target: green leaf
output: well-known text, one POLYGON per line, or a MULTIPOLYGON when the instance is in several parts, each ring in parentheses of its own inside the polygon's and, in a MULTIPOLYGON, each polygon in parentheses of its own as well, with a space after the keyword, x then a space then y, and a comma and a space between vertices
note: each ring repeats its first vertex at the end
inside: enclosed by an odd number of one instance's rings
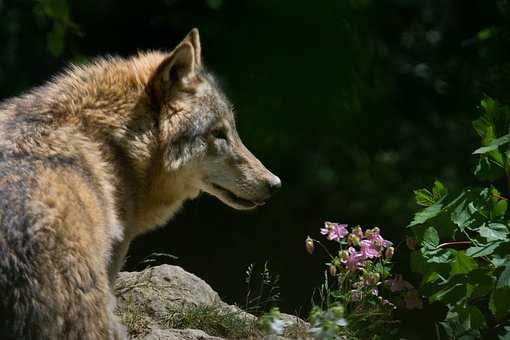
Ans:
POLYGON ((440 214, 443 207, 443 202, 442 204, 443 199, 442 199, 430 206, 416 213, 412 222, 407 226, 410 227, 415 226, 421 224, 422 224, 432 218, 435 217, 440 214))
POLYGON ((434 185, 432 191, 433 196, 435 201, 437 201, 442 198, 446 196, 448 193, 447 189, 446 188, 439 180, 435 180, 434 183, 434 185))
POLYGON ((497 150, 499 146, 510 143, 510 134, 507 134, 499 138, 497 138, 490 142, 489 144, 474 151, 473 154, 485 154, 491 151, 497 150))
POLYGON ((503 242, 500 241, 495 241, 482 246, 476 246, 468 248, 466 252, 466 255, 473 257, 477 257, 486 256, 492 254, 497 247, 503 242))
POLYGON ((491 242, 492 241, 500 241, 507 240, 509 232, 508 227, 500 223, 488 223, 490 224, 485 224, 481 227, 478 229, 478 233, 483 237, 487 239, 487 241, 491 242))
POLYGON ((504 216, 507 210, 508 204, 507 200, 501 199, 494 203, 492 210, 493 216, 496 217, 504 216))
POLYGON ((445 186, 440 181, 436 179, 434 182, 434 187, 432 188, 432 192, 436 198, 440 199, 447 195, 448 195, 448 190, 446 190, 445 186))
POLYGON ((61 55, 63 51, 64 45, 65 28, 59 23, 54 23, 52 30, 47 34, 47 40, 48 48, 51 54, 55 57, 57 57, 61 55))
POLYGON ((468 331, 473 329, 486 328, 486 322, 485 318, 481 312, 477 307, 473 306, 469 306, 465 308, 458 311, 458 316, 464 330, 468 331))
POLYGON ((223 5, 223 0, 207 0, 207 3, 209 7, 215 10, 219 10, 223 5))
POLYGON ((410 256, 410 266, 412 271, 418 273, 424 273, 426 270, 426 263, 424 259, 418 251, 413 251, 410 256))
POLYGON ((427 207, 432 205, 435 201, 434 200, 433 195, 429 190, 425 189, 420 189, 414 191, 416 203, 419 205, 427 207))
MULTIPOLYGON (((498 279, 496 287, 499 288, 510 288, 510 263, 509 263, 507 264, 506 264, 503 271, 500 275, 498 279)), ((510 304, 509 307, 510 309, 510 304)))
POLYGON ((486 40, 492 37, 493 37, 495 32, 493 28, 487 28, 478 32, 477 35, 478 40, 482 40, 480 41, 486 40))
POLYGON ((498 320, 510 313, 510 289, 496 289, 492 292, 489 303, 489 308, 493 314, 498 320))
MULTIPOLYGON (((493 121, 485 115, 472 122, 474 128, 477 133, 482 139, 482 144, 485 145, 487 144, 495 138, 495 129, 493 121)), ((482 107, 484 107, 484 100, 482 100, 482 107)))
POLYGON ((464 251, 457 251, 455 260, 451 265, 451 275, 464 274, 466 274, 479 267, 477 263, 473 258, 466 255, 464 251))
POLYGON ((472 294, 473 298, 481 297, 485 296, 490 293, 493 289, 495 280, 496 280, 495 276, 489 271, 485 269, 476 269, 467 274, 466 282, 473 285, 474 289, 472 294))
POLYGON ((501 328, 501 329, 498 333, 498 340, 510 340, 510 325, 506 325, 501 328))
POLYGON ((497 162, 490 158, 486 155, 482 155, 479 160, 475 169, 474 173, 478 178, 482 180, 493 181, 503 177, 506 175, 504 165, 497 162))
POLYGON ((455 255, 456 251, 451 249, 437 249, 431 251, 425 252, 424 256, 426 257, 428 263, 444 264, 453 262, 455 258, 455 255))
POLYGON ((437 231, 434 227, 430 227, 428 228, 427 228, 423 236, 423 240, 422 245, 430 249, 436 249, 439 244, 439 236, 437 231))
POLYGON ((441 290, 429 297, 430 302, 440 301, 447 304, 450 303, 456 303, 467 296, 467 286, 462 283, 456 283, 451 285, 441 290))
POLYGON ((41 0, 41 3, 44 9, 45 14, 49 17, 53 19, 60 20, 64 22, 69 21, 69 9, 68 4, 66 0, 41 0))

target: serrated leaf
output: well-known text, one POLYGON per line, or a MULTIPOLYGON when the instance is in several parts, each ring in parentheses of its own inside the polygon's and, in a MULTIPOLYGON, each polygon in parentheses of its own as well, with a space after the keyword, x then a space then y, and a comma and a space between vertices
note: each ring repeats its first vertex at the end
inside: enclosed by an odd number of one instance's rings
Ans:
POLYGON ((434 227, 430 227, 428 228, 427 228, 425 232, 424 232, 422 245, 430 249, 436 249, 439 244, 439 236, 437 231, 434 227))
POLYGON ((500 146, 510 143, 510 134, 507 134, 503 136, 495 139, 490 142, 489 144, 474 151, 473 154, 485 154, 492 151, 496 150, 500 146))
POLYGON ((483 237, 487 239, 487 241, 491 242, 492 241, 500 241, 507 240, 509 232, 508 228, 504 225, 499 223, 488 223, 490 224, 485 224, 481 227, 478 229, 478 233, 483 237))
POLYGON ((429 252, 427 259, 427 262, 430 263, 444 264, 453 262, 455 258, 455 250, 449 249, 437 249, 434 251, 429 252))
MULTIPOLYGON (((496 287, 499 288, 510 288, 510 263, 508 263, 504 268, 503 272, 500 275, 498 279, 496 287)), ((510 309, 510 304, 509 307, 510 309)))
POLYGON ((497 217, 504 216, 507 210, 508 204, 507 200, 501 199, 494 203, 492 211, 494 217, 497 217))
POLYGON ((414 191, 416 203, 419 205, 427 207, 431 206, 435 202, 433 196, 433 195, 429 190, 425 189, 420 189, 414 191))
POLYGON ((498 241, 495 241, 482 246, 476 246, 468 248, 466 252, 466 255, 473 257, 477 257, 486 256, 492 254, 494 251, 502 242, 498 241))
POLYGON ((464 251, 457 251, 456 254, 455 260, 451 265, 451 275, 464 274, 466 274, 479 267, 476 261, 471 257, 467 256, 464 251))
POLYGON ((443 202, 442 204, 443 199, 441 199, 441 200, 426 208, 416 213, 413 220, 408 226, 409 227, 415 226, 421 224, 422 224, 432 218, 435 217, 440 214, 443 207, 443 202))
POLYGON ((435 201, 436 201, 444 197, 448 194, 448 192, 446 188, 439 180, 436 180, 435 179, 434 184, 432 191, 433 196, 435 201))
MULTIPOLYGON (((485 115, 472 122, 473 127, 477 133, 482 139, 482 144, 486 144, 490 142, 495 136, 494 126, 492 120, 487 117, 485 115)), ((482 100, 482 107, 484 105, 482 100)))

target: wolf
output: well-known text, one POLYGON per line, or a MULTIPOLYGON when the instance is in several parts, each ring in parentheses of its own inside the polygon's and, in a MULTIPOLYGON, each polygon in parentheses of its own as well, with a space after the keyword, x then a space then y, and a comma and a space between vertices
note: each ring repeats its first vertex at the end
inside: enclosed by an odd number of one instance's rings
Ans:
POLYGON ((0 105, 0 289, 0 339, 122 339, 126 337, 124 328, 115 317, 111 285, 121 267, 130 243, 135 237, 167 223, 185 202, 205 191, 235 209, 251 209, 263 205, 281 185, 280 179, 269 171, 243 144, 237 132, 232 107, 215 79, 203 66, 199 32, 194 28, 171 52, 151 51, 128 58, 114 57, 100 58, 87 65, 73 65, 47 83, 20 96, 3 101, 0 105))

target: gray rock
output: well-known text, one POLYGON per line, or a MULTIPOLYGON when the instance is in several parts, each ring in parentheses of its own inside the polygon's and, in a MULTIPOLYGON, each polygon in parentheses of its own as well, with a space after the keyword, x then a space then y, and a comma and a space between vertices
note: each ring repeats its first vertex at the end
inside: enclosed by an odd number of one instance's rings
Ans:
POLYGON ((120 272, 115 285, 115 289, 117 297, 117 304, 121 310, 125 308, 125 304, 137 305, 143 308, 145 312, 156 318, 163 318, 167 316, 168 310, 178 309, 184 306, 213 305, 218 304, 222 302, 218 295, 206 282, 194 275, 187 272, 180 267, 167 265, 152 267, 140 272, 120 272))
MULTIPOLYGON (((209 335, 202 330, 192 329, 174 329, 170 328, 175 324, 175 313, 197 307, 201 308, 205 306, 222 315, 229 315, 233 319, 229 321, 240 325, 246 325, 253 328, 257 318, 235 306, 227 304, 221 300, 218 294, 203 280, 177 266, 167 265, 162 265, 149 268, 140 272, 120 272, 115 285, 115 291, 117 298, 117 310, 124 324, 128 327, 132 339, 145 340, 172 340, 176 339, 191 340, 220 340, 224 338, 209 335)), ((294 316, 282 313, 282 318, 288 326, 293 325, 308 327, 304 321, 294 316)), ((270 339, 285 339, 281 337, 274 337, 270 339)), ((248 336, 255 339, 255 334, 248 336)))
POLYGON ((200 330, 190 329, 152 329, 149 334, 139 339, 148 340, 222 340, 222 338, 211 336, 200 330))

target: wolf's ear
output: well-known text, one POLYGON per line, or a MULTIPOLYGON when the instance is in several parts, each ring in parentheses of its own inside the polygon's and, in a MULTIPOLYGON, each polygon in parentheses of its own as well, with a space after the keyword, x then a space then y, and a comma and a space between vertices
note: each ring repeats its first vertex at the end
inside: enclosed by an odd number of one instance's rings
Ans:
POLYGON ((192 44, 184 40, 173 50, 169 56, 162 61, 150 78, 147 89, 150 97, 158 102, 170 88, 177 83, 181 82, 182 83, 191 78, 195 74, 196 66, 195 52, 192 44))
POLYGON ((195 61, 197 66, 200 67, 202 66, 201 49, 201 47, 199 31, 197 28, 193 28, 187 35, 183 40, 183 43, 188 42, 192 45, 194 49, 194 53, 195 61))

